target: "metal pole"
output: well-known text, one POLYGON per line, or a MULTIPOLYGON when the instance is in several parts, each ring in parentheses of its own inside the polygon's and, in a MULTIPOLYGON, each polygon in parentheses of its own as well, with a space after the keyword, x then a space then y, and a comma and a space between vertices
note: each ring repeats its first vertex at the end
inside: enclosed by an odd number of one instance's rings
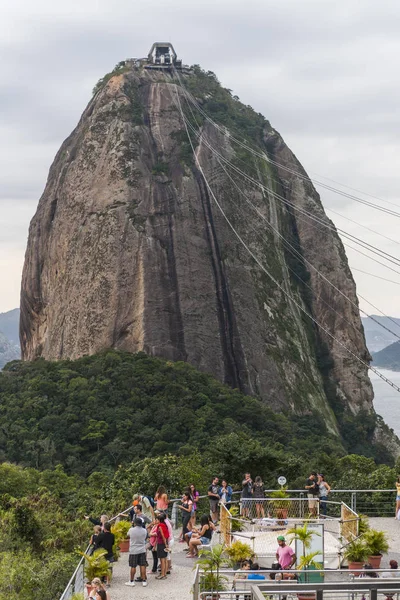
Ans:
POLYGON ((199 567, 197 564, 195 572, 195 576, 193 586, 193 600, 198 600, 199 598, 199 567))

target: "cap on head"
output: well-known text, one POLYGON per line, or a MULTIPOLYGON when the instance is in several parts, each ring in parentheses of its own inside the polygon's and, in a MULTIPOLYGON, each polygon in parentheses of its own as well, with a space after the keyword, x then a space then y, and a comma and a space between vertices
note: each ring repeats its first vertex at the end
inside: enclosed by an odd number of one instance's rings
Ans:
POLYGON ((281 535, 277 537, 277 541, 284 541, 285 543, 285 537, 281 535))

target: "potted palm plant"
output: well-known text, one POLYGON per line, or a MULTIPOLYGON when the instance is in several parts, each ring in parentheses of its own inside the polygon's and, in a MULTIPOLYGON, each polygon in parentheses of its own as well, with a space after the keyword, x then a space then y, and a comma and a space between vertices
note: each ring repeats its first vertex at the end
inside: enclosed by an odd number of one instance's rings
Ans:
MULTIPOLYGON (((304 570, 305 574, 305 583, 309 582, 308 581, 308 575, 307 571, 314 569, 320 570, 322 567, 322 563, 314 560, 316 556, 321 553, 318 551, 307 554, 303 554, 298 562, 297 568, 300 570, 304 570)), ((317 594, 309 592, 298 593, 298 600, 315 600, 317 594)))
POLYGON ((370 528, 364 535, 364 541, 368 554, 367 553, 368 561, 374 569, 379 569, 381 562, 382 558, 382 554, 387 553, 389 549, 389 545, 388 540, 386 534, 382 531, 375 530, 370 528))
POLYGON ((197 563, 203 572, 200 578, 200 584, 201 590, 204 594, 203 598, 206 600, 217 600, 221 597, 218 592, 226 590, 227 577, 221 575, 220 572, 221 568, 227 564, 227 560, 224 546, 218 544, 208 549, 200 550, 199 556, 200 557, 197 563))
POLYGON ((286 491, 287 488, 282 486, 279 490, 274 490, 276 491, 271 492, 270 497, 274 499, 272 503, 275 509, 277 519, 286 520, 288 515, 290 503, 289 497, 286 491))
POLYGON ((107 551, 101 548, 99 548, 90 555, 84 552, 79 552, 85 559, 84 574, 86 579, 88 583, 86 584, 89 594, 90 588, 90 582, 96 577, 102 579, 111 576, 111 571, 110 564, 105 557, 107 551))
POLYGON ((366 546, 364 542, 359 539, 357 539, 348 544, 344 552, 344 557, 348 562, 348 567, 351 572, 356 575, 360 574, 364 563, 368 555, 368 551, 366 546))
POLYGON ((227 554, 230 560, 232 568, 237 569, 244 560, 254 558, 255 554, 249 545, 239 540, 237 540, 230 545, 226 550, 226 554, 227 554))
POLYGON ((129 543, 130 541, 127 535, 129 530, 131 526, 131 522, 124 520, 120 520, 112 525, 111 531, 115 537, 115 543, 119 548, 119 552, 129 552, 129 543))

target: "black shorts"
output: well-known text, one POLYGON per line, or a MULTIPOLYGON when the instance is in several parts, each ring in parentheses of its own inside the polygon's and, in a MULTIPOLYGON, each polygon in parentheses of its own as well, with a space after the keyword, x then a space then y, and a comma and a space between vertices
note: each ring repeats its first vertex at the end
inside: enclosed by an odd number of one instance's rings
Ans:
POLYGON ((157 556, 159 559, 163 558, 167 558, 168 556, 167 552, 165 551, 166 545, 163 543, 157 543, 157 556))
POLYGON ((135 568, 138 566, 147 566, 146 553, 142 553, 138 554, 129 554, 129 566, 133 568, 135 568))

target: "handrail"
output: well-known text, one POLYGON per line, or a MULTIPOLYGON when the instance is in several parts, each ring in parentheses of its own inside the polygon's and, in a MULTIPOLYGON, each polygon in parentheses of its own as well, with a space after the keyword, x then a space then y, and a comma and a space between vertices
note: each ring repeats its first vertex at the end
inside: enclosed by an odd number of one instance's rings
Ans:
MULTIPOLYGON (((69 589, 73 582, 73 581, 77 574, 79 569, 81 566, 84 560, 84 556, 82 556, 75 570, 63 592, 60 598, 60 600, 64 600, 64 598, 69 589)), ((90 543, 86 549, 85 553, 87 553, 90 547, 90 543)))
MULTIPOLYGON (((86 557, 82 556, 79 561, 76 567, 74 572, 64 590, 59 600, 65 600, 66 596, 70 589, 85 558, 86 557)), ((133 508, 131 506, 126 509, 108 520, 108 522, 112 522, 129 511, 133 508)), ((86 554, 90 548, 90 544, 86 547, 85 554, 86 554)))

